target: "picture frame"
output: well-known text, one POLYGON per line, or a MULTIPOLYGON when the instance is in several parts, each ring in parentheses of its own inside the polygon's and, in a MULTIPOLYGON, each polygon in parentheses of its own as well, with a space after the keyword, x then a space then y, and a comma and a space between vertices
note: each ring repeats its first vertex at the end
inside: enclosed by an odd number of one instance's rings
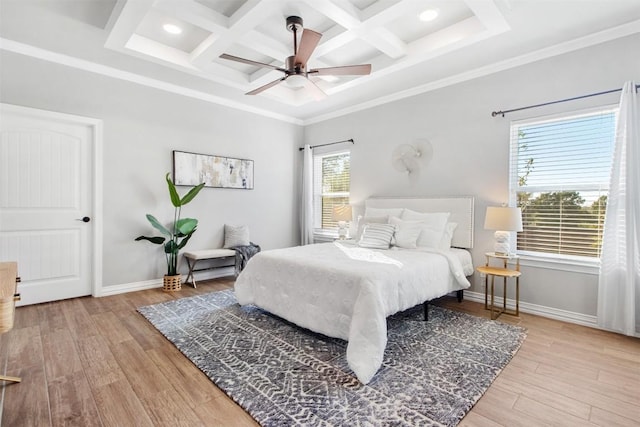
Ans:
POLYGON ((252 190, 254 187, 254 161, 252 160, 174 150, 173 153, 173 175, 175 185, 184 186, 194 186, 204 182, 206 187, 217 188, 243 189, 252 190))

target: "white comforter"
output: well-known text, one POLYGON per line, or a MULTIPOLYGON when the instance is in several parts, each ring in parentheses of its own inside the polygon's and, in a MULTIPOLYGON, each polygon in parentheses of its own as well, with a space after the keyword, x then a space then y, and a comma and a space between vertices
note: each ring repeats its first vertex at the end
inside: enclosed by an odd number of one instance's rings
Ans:
POLYGON ((305 328, 330 336, 347 340, 347 362, 360 381, 365 384, 369 382, 381 366, 387 341, 386 317, 426 301, 470 286, 458 258, 447 252, 412 250, 369 250, 342 243, 336 242, 265 251, 254 256, 236 280, 235 293, 240 305, 253 304, 305 328))

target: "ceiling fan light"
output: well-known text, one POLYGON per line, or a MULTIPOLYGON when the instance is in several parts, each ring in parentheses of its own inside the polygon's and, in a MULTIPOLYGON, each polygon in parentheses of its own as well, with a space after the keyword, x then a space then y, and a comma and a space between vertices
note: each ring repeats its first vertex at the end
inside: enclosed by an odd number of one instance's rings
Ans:
POLYGON ((419 19, 424 22, 429 22, 434 20, 437 18, 439 14, 438 10, 434 9, 428 9, 419 14, 419 19))
POLYGON ((288 76, 286 80, 285 79, 285 84, 291 88, 295 89, 304 87, 306 82, 306 77, 300 74, 293 74, 289 76, 288 76))

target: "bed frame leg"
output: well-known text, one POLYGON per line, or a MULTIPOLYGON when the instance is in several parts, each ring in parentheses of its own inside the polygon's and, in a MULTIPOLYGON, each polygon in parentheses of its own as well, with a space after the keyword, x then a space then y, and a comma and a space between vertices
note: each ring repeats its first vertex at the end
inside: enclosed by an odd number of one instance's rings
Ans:
POLYGON ((425 322, 428 321, 428 301, 426 301, 423 303, 424 315, 424 320, 425 322))
POLYGON ((457 293, 456 294, 457 300, 459 303, 462 302, 463 298, 464 292, 463 290, 459 290, 455 292, 457 293))

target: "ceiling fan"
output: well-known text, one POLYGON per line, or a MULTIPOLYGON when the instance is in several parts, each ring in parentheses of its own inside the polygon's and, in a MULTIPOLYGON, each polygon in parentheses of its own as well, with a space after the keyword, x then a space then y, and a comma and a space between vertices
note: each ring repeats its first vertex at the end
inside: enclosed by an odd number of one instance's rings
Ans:
POLYGON ((294 55, 286 58, 284 68, 223 53, 220 58, 280 71, 284 73, 283 77, 250 91, 246 95, 256 95, 284 81, 295 87, 305 87, 317 101, 327 96, 317 84, 310 80, 308 76, 337 75, 368 75, 371 71, 371 64, 330 67, 307 70, 307 62, 318 44, 323 34, 307 29, 303 29, 303 20, 297 16, 288 16, 286 20, 286 29, 293 33, 294 55), (297 42, 297 32, 303 30, 298 48, 297 42))

